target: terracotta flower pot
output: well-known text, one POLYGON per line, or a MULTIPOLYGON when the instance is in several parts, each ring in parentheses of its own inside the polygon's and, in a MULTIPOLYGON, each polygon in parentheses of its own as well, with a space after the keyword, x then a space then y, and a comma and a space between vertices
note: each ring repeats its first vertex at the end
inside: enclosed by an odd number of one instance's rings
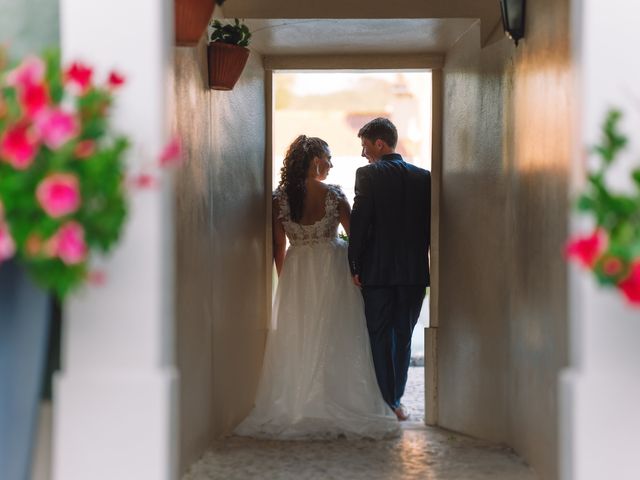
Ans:
POLYGON ((234 86, 239 78, 247 62, 250 52, 247 48, 219 42, 215 42, 208 45, 208 57, 209 85, 211 89, 218 90, 231 90, 234 86))
POLYGON ((215 0, 174 0, 175 22, 176 45, 183 46, 193 46, 197 44, 205 30, 212 15, 215 7, 215 0))

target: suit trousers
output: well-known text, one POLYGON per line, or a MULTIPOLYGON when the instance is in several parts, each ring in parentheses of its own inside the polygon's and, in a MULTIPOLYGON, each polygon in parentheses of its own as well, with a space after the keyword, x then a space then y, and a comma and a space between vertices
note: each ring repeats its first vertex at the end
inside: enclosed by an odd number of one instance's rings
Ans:
POLYGON ((417 322, 425 295, 426 286, 363 286, 362 291, 365 307, 365 313, 370 340, 373 359, 377 380, 384 400, 393 408, 397 408, 404 393, 406 384, 411 354, 411 341, 413 330, 417 322))

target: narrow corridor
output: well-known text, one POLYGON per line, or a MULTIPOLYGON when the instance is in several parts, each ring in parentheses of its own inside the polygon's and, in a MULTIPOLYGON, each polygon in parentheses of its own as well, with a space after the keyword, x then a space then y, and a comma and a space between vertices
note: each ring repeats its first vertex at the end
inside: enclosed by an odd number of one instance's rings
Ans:
POLYGON ((352 480, 372 480, 376 479, 413 480, 536 480, 536 474, 509 449, 493 445, 440 429, 427 427, 417 422, 406 422, 401 438, 383 441, 360 440, 356 441, 339 440, 328 442, 315 441, 305 442, 268 441, 234 437, 218 441, 208 453, 188 471, 182 480, 211 480, 215 479, 236 480, 266 479, 273 480, 325 480, 329 479, 352 480))

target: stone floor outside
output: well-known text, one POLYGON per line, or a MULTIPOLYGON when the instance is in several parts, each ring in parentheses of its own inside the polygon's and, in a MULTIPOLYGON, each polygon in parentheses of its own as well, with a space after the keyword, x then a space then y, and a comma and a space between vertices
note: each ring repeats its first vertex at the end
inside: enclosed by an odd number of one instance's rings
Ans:
POLYGON ((425 410, 424 379, 424 367, 409 367, 408 380, 402 402, 408 410, 411 416, 409 420, 417 422, 424 422, 425 410))

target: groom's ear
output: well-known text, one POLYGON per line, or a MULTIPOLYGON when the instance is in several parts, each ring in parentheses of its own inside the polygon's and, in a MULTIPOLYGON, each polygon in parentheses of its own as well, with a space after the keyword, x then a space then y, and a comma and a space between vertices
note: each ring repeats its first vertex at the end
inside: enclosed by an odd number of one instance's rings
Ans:
POLYGON ((386 145, 386 144, 383 140, 379 139, 376 139, 374 143, 375 147, 380 150, 384 148, 386 145))

